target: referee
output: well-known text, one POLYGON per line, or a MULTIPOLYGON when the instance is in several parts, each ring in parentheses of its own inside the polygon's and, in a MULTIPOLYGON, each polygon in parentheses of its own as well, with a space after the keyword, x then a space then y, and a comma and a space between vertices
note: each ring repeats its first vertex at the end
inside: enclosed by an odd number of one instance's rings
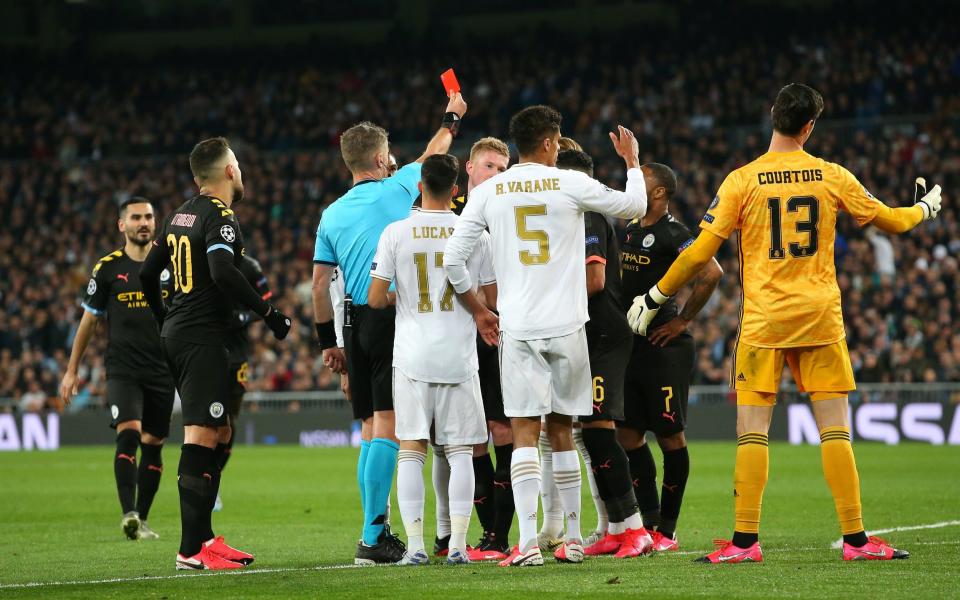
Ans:
POLYGON ((416 161, 401 168, 388 180, 389 151, 388 134, 384 129, 369 122, 362 122, 345 131, 340 142, 342 157, 353 178, 353 187, 324 211, 317 233, 313 277, 313 301, 317 330, 325 364, 337 373, 349 372, 354 417, 361 420, 362 441, 358 467, 361 499, 364 509, 363 536, 356 553, 356 564, 392 563, 402 559, 405 548, 398 538, 385 532, 386 510, 399 448, 395 433, 392 391, 392 359, 395 313, 394 307, 376 310, 367 306, 370 272, 380 235, 388 224, 406 218, 419 193, 421 163, 430 155, 447 153, 467 107, 460 93, 450 96, 440 128, 416 161), (338 348, 329 291, 333 271, 336 266, 342 271, 346 292, 353 300, 353 310, 344 318, 351 326, 344 331, 346 355, 338 348))

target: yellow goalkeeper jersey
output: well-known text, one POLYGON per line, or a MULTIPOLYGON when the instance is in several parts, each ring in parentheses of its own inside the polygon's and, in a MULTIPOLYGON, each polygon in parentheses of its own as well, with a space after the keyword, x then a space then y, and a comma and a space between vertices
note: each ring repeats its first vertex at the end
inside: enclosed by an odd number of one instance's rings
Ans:
POLYGON ((726 239, 738 229, 741 282, 743 291, 739 341, 753 346, 776 348, 815 346, 833 343, 845 337, 834 259, 835 229, 838 210, 842 209, 850 213, 861 226, 873 220, 881 205, 848 170, 800 150, 792 152, 769 152, 727 175, 701 222, 701 228, 726 239))

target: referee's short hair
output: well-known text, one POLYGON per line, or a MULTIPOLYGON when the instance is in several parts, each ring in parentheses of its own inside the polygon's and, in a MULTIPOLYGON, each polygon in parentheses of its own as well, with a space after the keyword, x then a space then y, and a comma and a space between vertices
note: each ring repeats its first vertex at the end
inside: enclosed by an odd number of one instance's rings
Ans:
POLYGON ((343 160, 350 171, 354 172, 372 169, 376 166, 374 162, 374 155, 388 143, 388 134, 386 130, 368 121, 364 121, 349 128, 342 135, 340 141, 340 147, 343 160))
POLYGON ((556 109, 543 105, 536 105, 522 109, 511 118, 509 125, 509 134, 521 155, 528 155, 535 152, 544 139, 560 132, 562 117, 556 109))
POLYGON ((195 178, 201 181, 208 180, 213 174, 214 169, 230 149, 229 141, 224 137, 216 137, 201 141, 194 147, 190 154, 189 161, 192 173, 195 178))
POLYGON ((795 136, 799 134, 804 126, 809 122, 817 119, 823 111, 824 105, 822 95, 814 89, 801 83, 791 83, 781 89, 778 93, 771 111, 772 125, 776 132, 790 136, 795 136))
POLYGON ((437 154, 426 157, 421 168, 421 182, 425 191, 432 196, 441 196, 448 195, 456 183, 459 173, 459 163, 456 157, 449 154, 437 154))
POLYGON ((560 150, 557 158, 556 167, 562 169, 576 170, 584 173, 593 178, 594 164, 592 158, 585 152, 581 150, 571 149, 560 150))

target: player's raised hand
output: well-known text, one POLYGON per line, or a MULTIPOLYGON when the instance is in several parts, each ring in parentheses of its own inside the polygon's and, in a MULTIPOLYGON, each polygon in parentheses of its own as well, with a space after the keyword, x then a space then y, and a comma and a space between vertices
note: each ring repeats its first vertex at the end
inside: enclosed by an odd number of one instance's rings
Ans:
POLYGON ((657 286, 653 286, 646 295, 636 296, 632 305, 627 314, 627 319, 631 328, 636 334, 646 336, 648 327, 655 317, 663 303, 670 299, 660 291, 657 286))
POLYGON ((478 331, 485 343, 491 346, 498 346, 500 334, 499 325, 499 318, 496 314, 486 308, 485 310, 477 312, 474 316, 478 331))
POLYGON ((926 183, 923 177, 916 178, 915 197, 915 204, 920 205, 924 213, 924 220, 930 220, 935 219, 941 209, 941 186, 935 185, 928 193, 926 190, 926 183))
POLYGON ((619 124, 618 126, 618 133, 610 132, 609 135, 614 146, 616 152, 625 162, 628 168, 640 167, 639 156, 639 145, 633 132, 619 124))
POLYGON ((449 100, 445 112, 451 112, 455 113, 462 118, 467 110, 467 104, 464 100, 460 92, 455 92, 449 96, 449 100))
POLYGON ((271 329, 274 335, 277 340, 283 340, 287 335, 291 327, 291 320, 278 309, 274 306, 270 306, 266 315, 263 316, 264 323, 271 329))
POLYGON ((74 396, 78 393, 79 381, 77 373, 68 369, 64 376, 59 389, 59 399, 63 406, 69 406, 74 396))

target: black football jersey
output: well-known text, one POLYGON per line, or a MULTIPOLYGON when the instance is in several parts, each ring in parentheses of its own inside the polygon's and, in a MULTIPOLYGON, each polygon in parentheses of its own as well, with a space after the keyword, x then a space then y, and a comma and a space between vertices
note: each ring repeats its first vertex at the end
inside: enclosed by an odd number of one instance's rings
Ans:
POLYGON ((605 288, 588 299, 588 312, 590 320, 586 325, 586 335, 593 340, 603 338, 615 341, 632 335, 622 307, 623 295, 621 282, 620 255, 617 245, 615 230, 603 214, 588 211, 584 215, 585 225, 586 263, 601 262, 605 265, 605 288))
MULTIPOLYGON (((235 303, 232 317, 227 333, 227 346, 230 353, 230 360, 232 364, 246 362, 251 351, 250 340, 248 334, 248 326, 256 317, 254 313, 239 303, 235 303)), ((254 290, 266 301, 272 297, 272 292, 269 287, 267 278, 263 273, 259 262, 248 256, 243 256, 239 269, 254 290)))
MULTIPOLYGON (((169 378, 168 368, 163 358, 160 339, 156 322, 142 291, 139 274, 142 263, 134 261, 121 248, 101 258, 95 265, 83 296, 82 308, 98 317, 106 319, 108 331, 108 340, 105 361, 108 378, 141 380, 144 376, 169 378)), ((161 280, 161 292, 165 301, 169 301, 172 290, 170 269, 162 271, 161 280)))
POLYGON ((165 219, 160 235, 154 243, 165 245, 170 257, 170 267, 174 288, 173 298, 162 329, 162 337, 206 345, 225 345, 235 303, 224 295, 211 276, 207 253, 222 249, 233 254, 235 264, 239 270, 244 253, 243 238, 234 212, 220 200, 211 196, 199 195, 184 203, 165 219))
MULTIPOLYGON (((624 310, 628 310, 636 296, 644 294, 662 278, 679 254, 694 241, 689 228, 668 213, 652 225, 647 227, 642 226, 637 218, 628 224, 621 252, 622 276, 624 296, 623 301, 624 310)), ((648 329, 648 332, 677 316, 678 308, 672 297, 661 308, 648 329)))

